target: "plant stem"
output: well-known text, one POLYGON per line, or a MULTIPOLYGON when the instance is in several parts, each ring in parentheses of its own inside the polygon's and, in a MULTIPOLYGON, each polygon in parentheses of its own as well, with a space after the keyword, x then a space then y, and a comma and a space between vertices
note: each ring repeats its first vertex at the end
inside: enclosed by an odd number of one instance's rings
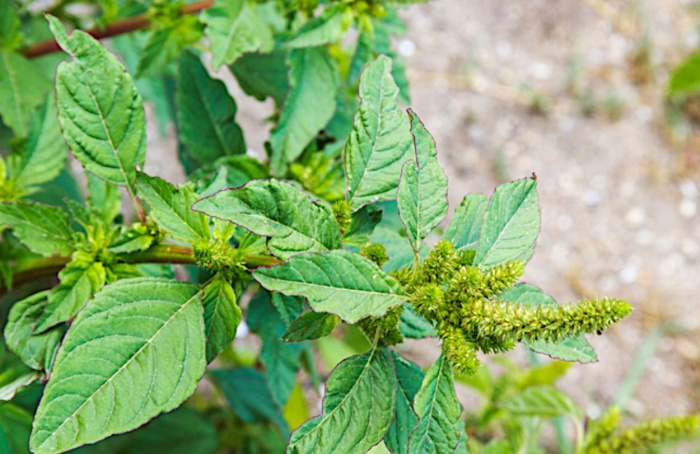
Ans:
MULTIPOLYGON (((99 40, 143 29, 149 26, 151 22, 148 14, 145 13, 110 24, 103 28, 95 28, 85 31, 95 39, 99 40)), ((34 58, 49 54, 60 50, 58 43, 52 39, 33 44, 22 49, 20 51, 26 58, 34 58)), ((215 0, 203 0, 197 2, 191 3, 184 6, 180 9, 180 14, 194 14, 212 6, 215 0)))

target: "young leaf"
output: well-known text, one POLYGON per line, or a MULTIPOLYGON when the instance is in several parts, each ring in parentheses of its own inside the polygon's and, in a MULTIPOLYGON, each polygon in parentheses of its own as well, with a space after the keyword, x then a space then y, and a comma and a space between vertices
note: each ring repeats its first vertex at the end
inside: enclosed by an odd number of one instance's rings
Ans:
POLYGON ((90 173, 87 173, 88 205, 104 220, 108 222, 113 220, 119 213, 121 206, 121 197, 119 193, 118 187, 110 184, 90 173))
POLYGON ((340 233, 338 224, 330 209, 323 203, 315 203, 305 194, 290 184, 274 180, 255 180, 242 187, 219 192, 209 197, 200 200, 194 204, 193 209, 214 217, 232 222, 258 235, 269 237, 268 246, 271 252, 282 260, 286 260, 293 255, 305 252, 333 250, 340 247, 340 233))
POLYGON ((0 406, 0 452, 7 454, 24 454, 29 452, 28 449, 30 435, 32 424, 32 415, 24 409, 16 405, 8 403, 0 406))
POLYGON ((45 101, 31 116, 27 138, 22 145, 18 153, 11 162, 12 166, 11 174, 14 181, 24 189, 50 181, 57 177, 63 168, 66 160, 67 148, 61 134, 57 118, 54 96, 48 96, 45 101))
POLYGON ((347 198, 353 211, 358 211, 362 206, 382 200, 391 200, 395 198, 398 182, 403 164, 412 157, 412 137, 410 133, 408 116, 395 105, 398 89, 391 75, 392 60, 385 56, 381 56, 365 68, 360 80, 359 96, 361 100, 359 109, 355 117, 354 126, 345 148, 344 161, 348 193, 347 198))
POLYGON ((73 251, 73 234, 69 226, 69 216, 63 209, 37 203, 30 204, 16 203, 0 203, 0 226, 5 225, 9 226, 18 240, 33 252, 46 256, 57 254, 67 255, 73 251))
POLYGON ((272 50, 274 43, 272 32, 259 13, 257 3, 250 0, 217 0, 213 6, 205 10, 201 15, 201 19, 206 25, 205 32, 211 43, 214 68, 218 68, 221 64, 228 64, 232 63, 243 54, 247 52, 268 52, 272 50))
POLYGON ((386 348, 374 346, 367 353, 349 358, 340 363, 333 371, 327 382, 322 415, 308 421, 292 434, 288 450, 292 454, 321 453, 363 453, 382 440, 393 421, 396 402, 397 383, 390 354, 386 348))
POLYGON ((540 226, 540 216, 536 188, 536 180, 531 177, 498 186, 491 199, 485 213, 479 244, 474 261, 475 265, 486 267, 503 263, 513 260, 520 260, 527 261, 532 256, 540 226))
POLYGON ((176 408, 193 393, 205 367, 205 337, 199 289, 191 284, 164 279, 150 278, 123 279, 107 286, 97 294, 75 320, 58 353, 51 376, 36 414, 30 446, 35 454, 62 452, 81 445, 95 442, 113 434, 133 430, 159 414, 176 408))
POLYGON ((700 69, 700 52, 695 52, 683 61, 678 67, 674 69, 669 80, 668 91, 670 95, 691 95, 697 92, 700 88, 700 76, 698 76, 700 69))
POLYGON ((144 164, 146 144, 145 117, 141 99, 130 77, 120 62, 97 41, 85 32, 76 31, 68 38, 65 28, 58 19, 48 16, 50 27, 57 41, 66 53, 72 57, 72 61, 60 63, 56 75, 56 94, 60 120, 63 134, 71 150, 87 169, 110 183, 125 186, 133 193, 133 182, 135 178, 135 166, 144 164))
POLYGON ((341 249, 325 253, 304 254, 292 257, 288 263, 269 268, 259 268, 252 275, 264 288, 286 294, 306 297, 314 311, 335 314, 348 323, 352 324, 367 316, 380 317, 385 314, 387 310, 404 302, 405 298, 398 283, 379 269, 377 265, 362 256, 341 249))
POLYGON ((219 157, 246 153, 246 147, 242 132, 235 120, 237 106, 222 81, 211 78, 198 57, 189 52, 183 52, 179 62, 179 77, 175 95, 177 106, 177 115, 180 138, 187 148, 187 152, 200 164, 210 164, 219 157))
POLYGON ((286 50, 278 49, 268 53, 253 53, 245 54, 229 67, 245 93, 261 101, 271 96, 278 107, 282 106, 289 88, 288 71, 286 64, 286 50))
POLYGON ((458 445, 463 430, 459 423, 460 407, 454 389, 453 374, 447 359, 441 355, 428 371, 419 390, 414 399, 414 409, 419 418, 420 422, 410 435, 408 452, 453 452, 458 445))
POLYGON ((288 164, 300 156, 304 149, 333 116, 336 108, 336 94, 340 81, 337 65, 325 46, 290 50, 288 59, 290 87, 278 124, 271 132, 270 138, 273 150, 271 158, 271 167, 275 175, 283 175, 288 164))
POLYGON ((21 359, 23 363, 35 370, 40 370, 50 371, 55 356, 65 330, 61 328, 56 328, 37 335, 31 335, 37 321, 41 316, 47 304, 48 291, 43 291, 35 294, 15 303, 11 308, 5 328, 4 334, 7 347, 21 359))
POLYGON ((303 25, 291 40, 286 43, 286 46, 292 48, 299 48, 320 46, 335 42, 342 38, 351 22, 353 14, 352 9, 342 4, 324 9, 320 16, 313 19, 303 25))
POLYGON ((331 314, 312 312, 308 312, 293 321, 284 333, 282 339, 287 342, 297 342, 321 338, 330 334, 338 322, 338 317, 331 314))
POLYGON ((413 408, 413 401, 420 388, 425 375, 423 371, 415 364, 403 358, 399 355, 392 351, 397 382, 397 402, 394 420, 392 424, 384 438, 384 441, 388 449, 395 454, 408 454, 409 438, 412 429, 418 425, 419 419, 413 408))
POLYGON ((157 177, 151 177, 139 171, 136 181, 136 185, 139 194, 151 208, 151 215, 158 225, 165 230, 176 240, 192 243, 207 240, 211 237, 208 219, 204 214, 193 211, 191 207, 198 199, 197 195, 187 186, 176 188, 169 183, 157 177))
POLYGON ((502 403, 500 406, 512 414, 519 416, 537 416, 541 417, 570 416, 577 418, 581 417, 582 410, 566 395, 552 386, 543 385, 529 388, 502 403))
POLYGON ((102 264, 88 259, 75 258, 58 274, 61 284, 54 288, 49 295, 49 303, 34 329, 34 333, 40 333, 74 317, 85 305, 90 298, 106 283, 106 273, 102 264))
POLYGON ((39 72, 33 63, 16 53, 0 50, 0 115, 5 125, 11 128, 16 137, 27 137, 29 120, 33 109, 40 104, 51 87, 51 82, 39 72))
POLYGON ((484 214, 486 211, 488 200, 486 196, 482 194, 469 194, 463 199, 461 203, 456 209, 453 217, 444 235, 444 240, 452 242, 456 250, 476 250, 478 246, 482 227, 484 214))
POLYGON ((206 341, 206 356, 207 362, 211 362, 218 354, 224 348, 234 340, 237 327, 241 321, 241 311, 236 302, 236 296, 232 287, 223 274, 217 274, 204 288, 202 303, 204 310, 204 316, 206 341))
POLYGON ((397 192, 397 202, 401 219, 405 227, 411 245, 417 256, 420 252, 420 246, 423 240, 442 220, 446 215, 448 210, 447 195, 447 179, 437 159, 435 142, 417 116, 409 109, 409 114, 415 154, 415 160, 410 160, 404 164, 397 192))

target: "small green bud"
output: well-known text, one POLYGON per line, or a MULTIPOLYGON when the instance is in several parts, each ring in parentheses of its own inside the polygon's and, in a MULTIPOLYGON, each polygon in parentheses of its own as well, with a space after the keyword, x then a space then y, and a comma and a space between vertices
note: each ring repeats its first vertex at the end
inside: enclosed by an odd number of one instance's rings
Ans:
POLYGON ((445 326, 438 331, 442 341, 441 347, 443 352, 448 359, 456 373, 467 375, 473 375, 479 367, 480 363, 476 355, 476 351, 473 345, 469 343, 464 334, 460 329, 452 326, 445 326))
POLYGON ((347 233, 352 221, 352 214, 351 209, 349 203, 345 200, 341 200, 336 202, 332 205, 332 210, 335 217, 340 227, 341 235, 347 233))
POLYGON ((384 246, 380 244, 371 244, 362 248, 359 254, 377 264, 381 268, 389 259, 384 246))

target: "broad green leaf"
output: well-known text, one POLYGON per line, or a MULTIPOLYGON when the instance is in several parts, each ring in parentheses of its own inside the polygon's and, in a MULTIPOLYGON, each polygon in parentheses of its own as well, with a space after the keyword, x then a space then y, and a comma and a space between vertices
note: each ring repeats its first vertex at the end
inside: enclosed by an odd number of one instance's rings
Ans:
POLYGON ((325 253, 304 254, 292 257, 288 263, 269 268, 259 268, 252 275, 264 288, 290 295, 305 296, 314 311, 335 314, 348 323, 352 324, 367 316, 380 317, 389 309, 402 303, 406 300, 397 281, 386 275, 376 264, 361 256, 341 249, 325 253))
POLYGON ((288 296, 276 292, 272 294, 271 299, 272 304, 273 304, 287 327, 290 324, 303 313, 305 304, 303 298, 295 296, 288 296))
POLYGON ((241 311, 236 302, 236 296, 230 283, 223 274, 217 274, 204 288, 203 300, 206 342, 206 352, 207 362, 211 362, 221 350, 231 343, 235 337, 236 330, 242 319, 241 311))
POLYGON ((29 441, 32 424, 32 416, 28 411, 10 403, 0 404, 0 451, 4 454, 29 454, 29 441))
POLYGON ((107 279, 105 270, 102 263, 86 259, 74 258, 72 262, 59 273, 60 284, 51 291, 48 298, 49 302, 42 316, 38 321, 34 333, 40 333, 61 323, 71 319, 82 309, 90 298, 105 284, 107 279))
POLYGON ((260 372, 251 368, 239 367, 240 368, 211 370, 207 373, 216 381, 234 412, 246 423, 252 423, 256 421, 270 421, 276 424, 283 436, 288 437, 289 429, 281 414, 281 409, 272 397, 265 378, 260 372))
POLYGON ((448 210, 447 195, 447 178, 437 159, 437 154, 434 140, 415 113, 409 110, 415 160, 410 160, 404 164, 397 192, 397 203, 400 215, 413 249, 418 256, 422 241, 442 220, 446 215, 448 210))
POLYGON ((293 430, 299 427, 310 418, 309 409, 309 405, 304 394, 304 390, 300 384, 296 384, 283 411, 283 416, 289 427, 293 430))
POLYGON ((668 91, 670 95, 689 95, 700 91, 700 52, 695 52, 684 60, 679 66, 674 69, 669 80, 668 91))
POLYGON ((338 5, 336 6, 324 9, 321 15, 304 24, 295 35, 292 39, 287 42, 286 46, 292 48, 299 48, 320 46, 335 42, 341 39, 352 22, 353 16, 352 9, 344 5, 338 5))
POLYGON ((396 404, 397 382, 390 353, 386 348, 375 346, 366 353, 344 360, 332 372, 326 385, 326 392, 323 402, 323 414, 308 421, 292 434, 288 451, 292 454, 317 453, 363 453, 382 440, 393 421, 396 404))
POLYGON ((459 444, 462 428, 459 423, 460 407, 454 388, 453 374, 447 359, 442 356, 430 367, 414 400, 414 409, 419 418, 420 422, 410 435, 408 452, 412 453, 425 452, 453 452, 459 444))
POLYGON ((463 199, 461 203, 456 209, 453 217, 444 235, 444 239, 453 243, 456 250, 476 250, 478 246, 481 232, 484 215, 487 206, 488 200, 486 196, 482 194, 469 194, 463 199))
POLYGON ((500 404, 500 407, 517 416, 537 416, 541 417, 570 416, 577 418, 581 417, 582 410, 565 394, 551 386, 545 385, 529 388, 500 404))
POLYGON ((503 263, 513 260, 529 260, 533 253, 540 226, 540 215, 536 187, 536 180, 532 178, 526 178, 499 186, 493 195, 486 210, 480 236, 480 240, 474 261, 475 265, 486 267, 503 263))
POLYGON ((0 225, 7 225, 13 230, 13 234, 26 246, 33 252, 46 256, 57 254, 67 255, 73 251, 73 234, 69 226, 69 218, 67 212, 59 208, 37 203, 30 204, 16 203, 0 203, 0 225))
POLYGON ((206 25, 205 32, 211 43, 214 68, 218 68, 221 64, 229 64, 233 62, 246 52, 268 52, 272 50, 274 43, 272 32, 259 14, 257 3, 250 0, 216 0, 213 6, 205 10, 201 15, 201 19, 206 25))
POLYGON ((60 63, 56 75, 56 96, 63 135, 71 150, 87 169, 110 183, 127 186, 132 193, 136 165, 144 166, 146 147, 145 117, 141 99, 130 77, 120 62, 97 41, 85 32, 76 31, 68 37, 65 29, 58 19, 48 16, 51 29, 61 48, 72 57, 71 61, 60 63))
POLYGON ((383 212, 371 206, 365 206, 353 214, 351 223, 347 231, 344 235, 343 243, 355 245, 361 247, 370 242, 370 237, 374 231, 375 227, 381 222, 383 212))
POLYGON ((59 350, 51 376, 36 414, 30 446, 35 454, 62 452, 81 445, 95 442, 114 434, 133 430, 159 414, 176 408, 193 393, 205 367, 205 336, 199 288, 187 283, 157 278, 123 279, 103 288, 75 319, 59 350))
POLYGON ((33 62, 16 53, 0 50, 0 115, 4 124, 8 126, 14 133, 16 137, 27 137, 30 116, 33 109, 41 103, 51 88, 51 82, 38 71, 33 62))
POLYGON ((324 127, 332 117, 336 108, 336 93, 340 82, 340 78, 336 62, 325 47, 315 47, 290 50, 288 59, 290 87, 277 125, 271 132, 270 140, 272 145, 271 167, 277 176, 283 175, 287 165, 300 156, 304 149, 324 127))
POLYGON ((246 146, 241 129, 235 121, 237 107, 223 82, 212 78, 197 56, 189 52, 184 52, 179 60, 179 78, 175 95, 177 106, 178 130, 180 138, 187 148, 187 152, 200 164, 209 164, 223 156, 246 153, 246 146))
POLYGON ((423 371, 415 364, 405 359, 396 353, 392 351, 396 377, 398 386, 397 389, 397 403, 395 411, 395 416, 391 426, 384 438, 384 442, 391 452, 395 454, 408 454, 409 437, 413 429, 418 425, 419 421, 418 417, 413 409, 413 402, 416 395, 420 389, 425 375, 423 371))
POLYGON ((190 179, 197 181, 198 192, 203 196, 208 196, 223 189, 239 187, 255 179, 264 179, 271 178, 268 169, 256 159, 247 155, 234 155, 220 158, 211 165, 207 165, 202 167, 190 175, 190 179))
POLYGON ((405 305, 400 317, 399 328, 403 336, 408 338, 419 339, 430 337, 438 337, 438 333, 433 325, 423 317, 415 312, 411 305, 405 305))
POLYGON ((91 173, 87 173, 88 205, 106 221, 112 221, 119 213, 121 206, 121 197, 119 193, 118 187, 110 184, 98 178, 91 173))
POLYGON ((301 316, 293 321, 284 333, 282 337, 285 342, 298 342, 308 340, 317 339, 329 335, 338 322, 338 317, 334 315, 325 313, 309 312, 301 316))
POLYGON ((353 211, 358 211, 362 206, 382 200, 391 200, 395 198, 402 165, 413 156, 412 143, 408 116, 396 106, 396 100, 398 89, 391 75, 392 60, 385 56, 381 56, 365 68, 360 80, 359 96, 361 100, 359 109, 355 117, 354 126, 345 148, 344 161, 348 193, 347 198, 353 211))
POLYGON ((174 24, 154 31, 149 34, 148 40, 140 56, 135 77, 139 78, 156 75, 163 70, 166 65, 181 55, 186 47, 197 42, 201 39, 203 32, 203 28, 196 16, 190 15, 181 15, 174 24))
POLYGON ((258 235, 269 237, 268 246, 271 252, 282 260, 286 260, 293 255, 305 252, 333 250, 340 247, 340 233, 338 224, 330 209, 325 203, 312 201, 308 196, 290 184, 274 180, 255 180, 242 187, 220 192, 196 202, 193 208, 208 215, 232 222, 258 235))
MULTIPOLYGON (((547 355, 555 359, 566 361, 577 361, 583 363, 597 362, 597 356, 593 348, 583 335, 579 335, 556 342, 539 341, 527 342, 528 347, 533 351, 547 355)), ((499 299, 525 305, 557 304, 552 298, 537 287, 529 284, 519 284, 499 296, 499 299)))
POLYGON ((50 371, 58 348, 65 331, 63 328, 55 328, 44 333, 36 335, 32 335, 33 328, 47 306, 48 291, 43 291, 35 294, 15 303, 10 310, 4 332, 5 339, 8 349, 14 353, 28 366, 36 370, 50 371))
POLYGON ((248 53, 240 57, 230 68, 245 93, 261 101, 268 97, 272 97, 277 106, 282 106, 289 88, 288 75, 288 69, 286 65, 286 52, 281 48, 268 53, 248 53))
POLYGON ((57 112, 53 96, 48 96, 45 101, 31 116, 27 138, 22 144, 17 154, 13 156, 11 175, 16 184, 22 187, 27 188, 50 181, 57 177, 64 167, 68 150, 62 138, 57 118, 57 112))
POLYGON ((166 231, 176 240, 192 243, 210 239, 210 234, 208 218, 203 214, 192 210, 191 206, 197 201, 198 197, 190 187, 184 186, 177 188, 165 181, 157 177, 151 177, 139 171, 136 181, 136 185, 139 194, 151 208, 151 216, 160 227, 166 231))

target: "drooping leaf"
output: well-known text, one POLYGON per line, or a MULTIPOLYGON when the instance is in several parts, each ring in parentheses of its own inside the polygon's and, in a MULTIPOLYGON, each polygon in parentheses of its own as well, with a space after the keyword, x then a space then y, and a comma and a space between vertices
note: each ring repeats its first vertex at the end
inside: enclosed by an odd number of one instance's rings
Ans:
POLYGON ((461 203, 456 209, 453 217, 444 235, 444 240, 452 242, 456 250, 461 250, 465 249, 472 250, 476 250, 479 243, 483 220, 488 201, 487 197, 482 194, 469 194, 463 199, 461 203))
POLYGON ((334 369, 327 382, 322 415, 308 421, 292 434, 289 446, 289 452, 294 454, 317 453, 363 453, 382 440, 393 421, 396 402, 397 383, 390 354, 386 348, 374 346, 367 353, 346 359, 334 369))
POLYGON ((312 312, 308 312, 293 321, 284 333, 282 337, 285 342, 298 342, 308 340, 316 339, 327 336, 331 332, 338 322, 338 317, 331 314, 312 312))
POLYGON ((55 328, 41 334, 31 335, 37 321, 41 316, 47 304, 48 291, 43 291, 35 294, 15 303, 10 311, 4 333, 7 348, 17 355, 25 364, 33 369, 49 371, 64 333, 66 329, 60 328, 55 328))
POLYGON ((345 33, 352 20, 353 13, 351 8, 341 4, 324 9, 321 15, 309 21, 302 26, 292 39, 287 42, 286 46, 292 48, 299 48, 320 46, 335 42, 341 39, 345 33))
POLYGON ((347 198, 354 212, 363 206, 377 201, 394 199, 402 166, 412 155, 412 137, 410 133, 408 116, 397 107, 396 100, 398 89, 391 75, 392 60, 385 56, 381 56, 365 68, 360 80, 359 96, 361 100, 359 109, 355 117, 354 126, 345 148, 344 161, 348 192, 347 198))
POLYGON ((245 153, 246 147, 242 131, 235 121, 237 106, 223 82, 212 78, 197 56, 189 52, 184 52, 179 60, 179 77, 175 95, 177 105, 178 131, 181 139, 191 157, 200 164, 209 164, 220 157, 245 153))
POLYGON ((144 166, 146 143, 145 118, 141 99, 130 77, 120 62, 97 41, 85 32, 76 31, 68 38, 65 28, 58 19, 48 16, 51 29, 61 48, 72 57, 72 61, 60 63, 56 75, 56 95, 62 132, 71 150, 87 169, 110 183, 128 187, 133 194, 136 165, 144 166))
POLYGON ((529 388, 500 404, 500 406, 512 414, 519 416, 536 416, 543 417, 566 416, 580 417, 582 410, 565 394, 553 387, 548 385, 543 385, 529 388))
POLYGON ((420 389, 425 375, 423 371, 415 364, 403 358, 392 350, 392 354, 397 382, 397 402, 394 420, 384 439, 387 448, 394 454, 408 454, 409 437, 412 430, 419 424, 419 419, 413 408, 413 402, 416 395, 420 389))
POLYGON ((413 249, 418 256, 420 252, 420 247, 423 240, 442 220, 446 215, 448 210, 447 195, 447 179, 442 168, 437 159, 437 154, 434 140, 417 116, 409 109, 414 151, 414 160, 410 160, 404 164, 397 192, 397 203, 400 215, 413 249))
POLYGON ((410 435, 408 452, 453 452, 458 445, 463 430, 459 423, 460 407, 454 388, 453 373, 447 360, 442 356, 430 367, 414 400, 414 409, 419 418, 420 422, 410 435))
MULTIPOLYGON (((577 335, 557 342, 539 341, 527 342, 528 347, 534 351, 540 353, 547 355, 555 359, 566 361, 577 361, 583 363, 589 363, 597 361, 597 356, 593 348, 583 335, 577 335)), ((537 287, 529 284, 519 284, 498 296, 502 300, 527 305, 537 305, 546 304, 553 305, 557 304, 552 298, 537 287)))
POLYGON ((236 302, 236 296, 230 283, 223 274, 217 274, 204 288, 203 300, 206 342, 206 354, 207 362, 211 362, 222 349, 232 342, 235 337, 236 330, 242 319, 241 311, 236 302))
POLYGON ((38 321, 34 333, 40 333, 74 317, 94 294, 105 284, 107 279, 105 270, 102 263, 83 258, 76 258, 59 273, 60 284, 51 291, 48 298, 48 304, 44 312, 38 321))
POLYGON ((290 50, 288 59, 290 87, 277 125, 271 132, 270 140, 272 145, 271 168, 276 175, 283 175, 287 165, 300 156, 304 149, 329 121, 336 110, 336 94, 340 81, 337 64, 325 47, 315 47, 290 50))
POLYGON ((151 215, 158 225, 165 230, 176 240, 193 243, 203 240, 207 240, 211 237, 208 219, 204 214, 191 210, 191 206, 199 199, 192 189, 187 186, 177 188, 165 181, 157 177, 152 177, 140 172, 137 177, 136 184, 139 194, 151 208, 151 215))
POLYGON ((257 3, 250 0, 217 0, 212 7, 206 9, 200 18, 206 25, 205 32, 211 43, 214 68, 218 68, 221 64, 231 64, 245 52, 268 52, 272 50, 274 43, 272 32, 259 13, 257 3))
POLYGON ((405 305, 400 317, 399 329, 404 337, 416 339, 420 339, 428 337, 437 337, 438 333, 433 325, 423 317, 415 312, 411 305, 405 305))
POLYGON ((540 215, 536 187, 536 180, 532 178, 527 178, 499 186, 493 195, 486 210, 480 236, 480 240, 474 261, 474 264, 486 267, 503 263, 512 260, 529 260, 533 253, 540 226, 540 215))
POLYGON ((8 126, 14 133, 16 137, 27 137, 30 116, 33 109, 40 104, 51 88, 51 82, 35 67, 35 63, 31 62, 19 54, 4 50, 0 50, 0 115, 4 124, 8 126))
POLYGON ((265 288, 286 294, 306 297, 314 311, 335 314, 348 323, 352 324, 367 316, 380 317, 385 314, 387 310, 404 302, 405 298, 397 281, 386 275, 376 264, 361 256, 341 249, 325 253, 317 253, 305 254, 292 257, 288 263, 269 268, 259 268, 252 275, 265 288))
POLYGON ((67 154, 67 148, 61 135, 57 117, 55 102, 53 96, 48 96, 45 101, 32 115, 30 120, 27 139, 23 142, 18 154, 12 156, 11 175, 16 184, 22 187, 27 188, 50 181, 57 177, 64 167, 67 154))
POLYGON ((690 95, 700 90, 700 52, 696 52, 684 60, 678 67, 674 69, 669 80, 668 91, 670 95, 690 95))
POLYGON ((36 414, 30 447, 35 454, 62 452, 81 445, 95 442, 113 434, 133 430, 159 414, 174 409, 193 393, 205 367, 205 349, 204 326, 199 289, 191 284, 158 278, 136 278, 121 280, 107 286, 95 296, 74 321, 59 350, 51 376, 36 414))
POLYGON ((289 88, 288 75, 288 69, 286 65, 286 51, 278 49, 268 53, 249 53, 242 56, 229 67, 245 93, 261 101, 268 97, 272 97, 277 106, 282 106, 289 88))
POLYGON ((24 409, 9 403, 5 403, 0 406, 0 452, 7 454, 29 454, 29 441, 32 424, 32 415, 24 409))
POLYGON ((193 208, 208 215, 232 222, 245 228, 258 235, 269 237, 268 247, 273 254, 283 260, 301 252, 322 251, 340 248, 340 231, 336 220, 328 206, 322 202, 314 202, 305 194, 290 184, 274 180, 255 180, 242 187, 219 192, 196 203, 193 208))
POLYGON ((33 252, 46 256, 57 254, 67 255, 73 251, 73 234, 69 226, 69 218, 67 212, 59 208, 37 203, 30 204, 18 203, 0 203, 0 225, 6 225, 12 228, 14 236, 33 252))

